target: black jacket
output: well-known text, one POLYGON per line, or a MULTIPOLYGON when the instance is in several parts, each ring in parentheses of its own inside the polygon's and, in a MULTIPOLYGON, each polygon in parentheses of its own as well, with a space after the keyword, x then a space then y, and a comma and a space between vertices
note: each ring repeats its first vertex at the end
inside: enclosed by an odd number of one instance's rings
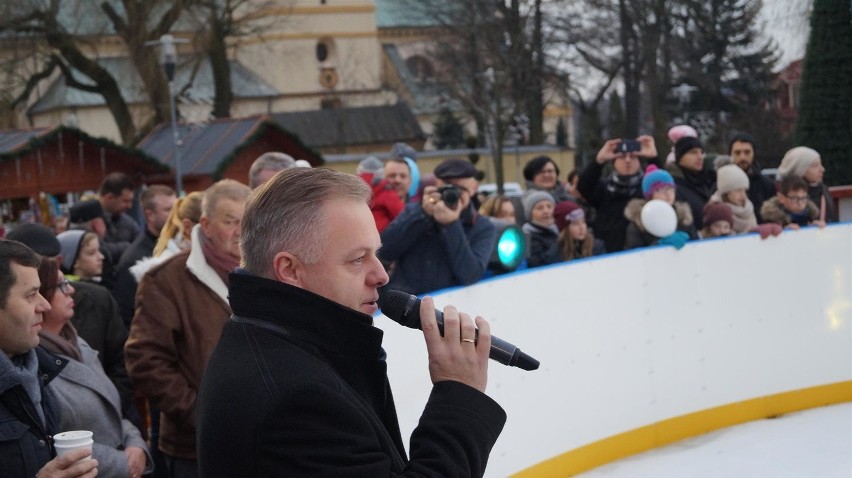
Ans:
POLYGON ((679 165, 671 164, 666 167, 675 180, 676 188, 676 200, 685 202, 689 204, 692 214, 696 231, 703 229, 703 211, 704 207, 716 190, 716 171, 704 170, 697 172, 684 170, 679 165))
POLYGON ((86 341, 93 349, 99 352, 98 356, 105 372, 119 392, 122 404, 122 410, 126 412, 133 403, 133 394, 131 388, 131 383, 125 367, 124 352, 124 345, 128 337, 128 330, 119 314, 118 305, 108 290, 101 286, 86 282, 73 282, 75 293, 73 297, 75 302, 74 313, 71 322, 77 330, 78 335, 86 341))
POLYGON ((135 312, 135 297, 138 284, 130 269, 138 260, 152 256, 158 238, 146 229, 140 233, 123 253, 115 268, 115 284, 112 293, 119 307, 119 313, 128 329, 135 312))
POLYGON ((230 274, 229 298, 235 315, 226 325, 205 372, 197 403, 198 464, 201 477, 294 477, 469 476, 482 476, 489 453, 505 422, 505 413, 494 401, 475 389, 456 382, 442 382, 435 384, 418 427, 411 436, 411 459, 406 459, 386 370, 385 355, 380 343, 384 332, 372 326, 372 318, 304 290, 270 280, 239 273, 230 274))
POLYGON ((749 181, 749 188, 747 192, 748 199, 752 202, 758 224, 764 223, 760 214, 761 209, 764 202, 776 196, 776 188, 774 182, 769 178, 760 173, 759 168, 753 165, 752 170, 748 173, 749 181))
POLYGON ((625 232, 629 221, 624 216, 624 210, 627 204, 631 199, 643 197, 640 180, 632 189, 618 189, 609 187, 608 178, 602 178, 603 166, 593 160, 582 172, 578 181, 577 188, 589 204, 596 208, 595 222, 591 224, 595 237, 604 241, 606 252, 616 252, 624 249, 625 232))
POLYGON ((550 228, 528 222, 523 225, 522 230, 527 241, 527 248, 526 255, 528 268, 531 268, 549 264, 548 252, 556 244, 558 237, 558 233, 555 226, 550 228))
POLYGON ((32 478, 49 461, 56 456, 51 436, 57 432, 58 414, 46 384, 57 376, 68 362, 52 355, 40 347, 36 349, 42 397, 42 407, 47 425, 43 425, 31 400, 21 384, 0 370, 0 474, 5 478, 32 478))

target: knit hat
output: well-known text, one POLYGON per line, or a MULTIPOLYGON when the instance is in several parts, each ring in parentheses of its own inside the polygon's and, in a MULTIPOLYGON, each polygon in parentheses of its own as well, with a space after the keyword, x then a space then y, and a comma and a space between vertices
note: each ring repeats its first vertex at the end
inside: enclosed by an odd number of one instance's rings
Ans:
POLYGON ((54 257, 60 254, 61 250, 60 243, 52 230, 43 224, 33 223, 27 223, 19 226, 7 234, 6 238, 12 240, 18 241, 27 246, 41 256, 50 257, 54 257))
POLYGON ((549 201, 555 205, 556 202, 554 198, 549 192, 537 190, 533 190, 525 195, 522 200, 526 221, 530 222, 532 211, 536 204, 542 201, 549 201))
POLYGON ((408 158, 414 161, 417 159, 417 154, 416 150, 407 144, 402 142, 399 142, 394 144, 390 152, 390 156, 397 159, 408 158))
POLYGON ((650 165, 646 170, 642 182, 642 190, 645 198, 650 198, 656 191, 666 187, 675 187, 675 183, 671 174, 667 171, 658 168, 654 165, 650 165))
POLYGON ((704 210, 703 223, 705 227, 709 227, 718 221, 727 221, 733 228, 733 212, 731 208, 728 204, 721 202, 712 202, 705 205, 704 210))
POLYGON ((820 159, 819 153, 813 149, 808 147, 800 146, 790 149, 784 156, 779 167, 779 172, 782 178, 792 175, 802 177, 810 166, 816 161, 820 159))
POLYGON ((732 191, 740 189, 749 190, 749 179, 745 172, 738 166, 733 164, 729 164, 723 166, 717 170, 717 189, 719 194, 725 194, 732 191))
POLYGON ((56 236, 61 246, 62 260, 61 268, 64 274, 72 274, 74 265, 78 256, 82 241, 87 231, 79 230, 71 230, 60 233, 56 236))
POLYGON ((453 158, 442 161, 434 170, 434 175, 439 179, 444 180, 458 178, 471 178, 476 176, 477 171, 473 164, 468 160, 456 158, 453 158))
POLYGON ((356 169, 356 174, 359 175, 365 173, 372 173, 374 178, 380 178, 383 174, 383 169, 384 165, 381 160, 380 160, 374 156, 368 156, 361 160, 358 165, 356 169))
POLYGON ((99 217, 103 217, 104 213, 103 209, 99 201, 95 199, 75 203, 69 210, 69 219, 71 223, 83 223, 99 217))
POLYGON ((560 170, 554 161, 549 156, 538 156, 527 162, 523 169, 524 178, 528 181, 532 181, 535 176, 549 163, 553 163, 556 170, 556 175, 559 176, 560 170))
POLYGON ((688 125, 676 125, 669 129, 668 134, 669 140, 673 143, 684 137, 698 137, 698 133, 695 129, 688 125))
POLYGON ((560 232, 570 223, 581 219, 585 219, 585 214, 583 208, 573 201, 563 201, 556 204, 553 214, 557 228, 560 232))
POLYGON ((703 151, 703 146, 701 142, 698 138, 686 136, 681 138, 676 142, 674 147, 675 151, 675 162, 678 163, 682 156, 691 150, 695 148, 701 148, 703 151))

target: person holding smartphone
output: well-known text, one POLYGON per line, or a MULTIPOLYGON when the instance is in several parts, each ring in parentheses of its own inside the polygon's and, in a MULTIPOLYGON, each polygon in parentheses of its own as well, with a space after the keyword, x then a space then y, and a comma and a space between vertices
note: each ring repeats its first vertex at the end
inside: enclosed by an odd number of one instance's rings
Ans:
POLYGON ((597 213, 592 225, 595 236, 604 242, 606 251, 611 252, 624 250, 625 237, 628 221, 624 215, 625 206, 632 199, 643 197, 642 186, 643 168, 642 159, 648 161, 657 159, 657 151, 653 136, 643 135, 634 140, 610 139, 605 143, 596 156, 596 160, 588 165, 580 175, 577 188, 590 205, 596 208, 597 213), (605 174, 605 166, 611 162, 611 171, 605 174))

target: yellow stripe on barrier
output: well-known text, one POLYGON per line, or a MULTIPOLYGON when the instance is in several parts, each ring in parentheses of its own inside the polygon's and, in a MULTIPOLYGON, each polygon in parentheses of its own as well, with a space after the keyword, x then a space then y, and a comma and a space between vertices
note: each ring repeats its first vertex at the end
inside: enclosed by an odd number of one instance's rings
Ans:
POLYGON ((664 420, 600 440, 562 454, 512 475, 516 478, 543 478, 572 476, 622 458, 715 430, 759 419, 775 417, 782 414, 845 402, 852 402, 852 380, 780 393, 733 403, 664 420))

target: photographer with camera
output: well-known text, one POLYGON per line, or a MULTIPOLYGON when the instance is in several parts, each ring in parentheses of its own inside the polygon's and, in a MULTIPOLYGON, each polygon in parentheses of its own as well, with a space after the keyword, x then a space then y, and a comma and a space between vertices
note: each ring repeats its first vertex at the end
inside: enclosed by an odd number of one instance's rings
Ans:
POLYGON ((643 135, 634 140, 611 139, 606 142, 597 154, 596 160, 588 165, 580 175, 577 188, 589 204, 595 208, 597 212, 593 225, 595 237, 604 241, 606 251, 611 252, 624 250, 625 238, 628 221, 624 214, 625 208, 630 199, 643 198, 642 186, 643 170, 641 159, 648 161, 656 161, 657 153, 654 138, 648 135, 643 135), (604 175, 604 166, 612 162, 610 173, 604 175))
POLYGON ((480 218, 470 202, 478 187, 477 171, 471 162, 461 159, 446 159, 435 168, 434 174, 438 181, 436 186, 429 186, 424 189, 422 200, 418 203, 411 203, 381 234, 382 246, 378 256, 384 261, 396 261, 388 286, 384 288, 401 290, 414 294, 420 294, 449 287, 472 284, 483 278, 496 238, 496 228, 485 218, 480 218))

